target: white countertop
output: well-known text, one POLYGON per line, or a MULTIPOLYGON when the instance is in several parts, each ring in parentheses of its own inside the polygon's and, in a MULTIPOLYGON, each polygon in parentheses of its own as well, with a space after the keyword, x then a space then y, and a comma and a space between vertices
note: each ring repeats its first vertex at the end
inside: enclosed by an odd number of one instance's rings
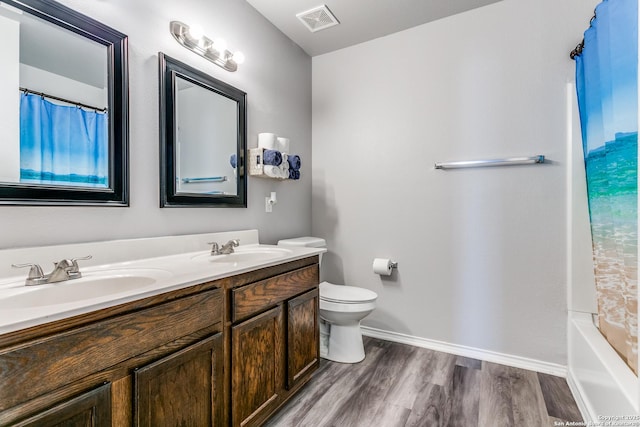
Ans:
MULTIPOLYGON (((204 250, 180 253, 126 261, 122 261, 122 248, 133 246, 125 241, 119 241, 120 253, 112 258, 120 261, 83 267, 80 261, 83 278, 50 284, 30 286, 23 285, 29 269, 22 270, 20 275, 0 278, 0 334, 6 333, 106 308, 194 285, 304 258, 326 252, 325 248, 285 247, 258 244, 256 230, 254 238, 245 238, 248 244, 241 243, 236 250, 237 254, 250 253, 265 253, 268 259, 242 260, 238 262, 227 262, 229 255, 210 256, 210 251, 204 250), (67 295, 73 301, 55 302, 60 295, 67 295), (127 279, 140 279, 140 283, 133 286, 128 285, 127 279), (107 281, 114 277, 120 281, 114 283, 107 281), (99 291, 97 287, 106 291, 106 295, 99 291)), ((8 251, 0 255, 0 262, 15 258, 7 255, 8 251)), ((150 240, 156 247, 160 238, 138 240, 150 240)), ((195 236, 210 238, 212 234, 195 236)), ((171 245, 171 252, 175 252, 175 245, 171 245)), ((92 244, 82 244, 83 248, 92 244)), ((69 257, 80 254, 70 254, 69 257)))

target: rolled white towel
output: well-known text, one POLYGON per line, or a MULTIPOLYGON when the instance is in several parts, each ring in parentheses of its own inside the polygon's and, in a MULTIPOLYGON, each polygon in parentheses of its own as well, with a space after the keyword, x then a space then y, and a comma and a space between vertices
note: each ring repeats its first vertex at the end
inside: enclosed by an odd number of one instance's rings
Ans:
POLYGON ((290 140, 289 138, 281 137, 277 137, 277 142, 278 150, 282 153, 288 153, 290 150, 290 140))
POLYGON ((282 153, 282 163, 278 166, 279 170, 279 178, 283 179, 287 179, 289 175, 289 165, 287 160, 288 156, 286 154, 282 153))
POLYGON ((272 178, 282 178, 282 174, 281 170, 279 166, 265 165, 263 169, 265 175, 272 178))
POLYGON ((272 133, 258 133, 258 147, 261 148, 271 150, 278 150, 278 144, 276 135, 272 133))

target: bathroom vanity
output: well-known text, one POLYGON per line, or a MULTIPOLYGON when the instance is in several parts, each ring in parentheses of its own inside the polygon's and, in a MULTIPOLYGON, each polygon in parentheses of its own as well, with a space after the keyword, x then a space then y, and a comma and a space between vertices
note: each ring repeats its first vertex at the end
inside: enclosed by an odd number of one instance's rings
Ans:
MULTIPOLYGON (((173 279, 159 280, 159 289, 128 295, 97 304, 100 308, 75 308, 65 314, 27 321, 21 324, 38 323, 28 327, 8 326, 0 337, 0 425, 137 426, 187 425, 198 426, 259 426, 306 383, 319 364, 318 305, 318 251, 287 251, 276 259, 255 261, 257 250, 241 252, 233 262, 212 266, 207 253, 178 254, 126 264, 127 268, 162 266, 172 259, 173 279)), ((0 306, 4 290, 0 284, 0 306)))
POLYGON ((231 342, 231 426, 259 425, 300 387, 319 365, 318 292, 318 256, 281 266, 286 272, 273 276, 260 271, 238 278, 239 285, 230 289, 231 313, 231 324, 227 336, 231 342))

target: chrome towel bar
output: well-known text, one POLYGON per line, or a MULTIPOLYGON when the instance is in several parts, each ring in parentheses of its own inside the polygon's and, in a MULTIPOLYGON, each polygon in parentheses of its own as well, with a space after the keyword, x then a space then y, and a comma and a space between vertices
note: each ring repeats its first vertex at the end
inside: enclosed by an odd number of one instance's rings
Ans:
POLYGON ((186 178, 182 178, 182 182, 184 183, 205 182, 223 182, 227 181, 227 177, 225 176, 219 176, 217 177, 204 177, 186 178))
POLYGON ((540 164, 545 162, 545 155, 535 155, 537 156, 523 157, 518 157, 494 159, 448 162, 436 162, 434 166, 437 169, 473 168, 478 167, 506 166, 513 165, 540 164))

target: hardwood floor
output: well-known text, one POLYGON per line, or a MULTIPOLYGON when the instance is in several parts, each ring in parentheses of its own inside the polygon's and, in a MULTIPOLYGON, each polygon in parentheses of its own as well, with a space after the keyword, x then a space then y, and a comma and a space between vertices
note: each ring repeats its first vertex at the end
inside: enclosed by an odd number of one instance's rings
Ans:
POLYGON ((549 375, 405 345, 365 337, 366 360, 358 364, 343 364, 322 360, 320 368, 313 378, 298 395, 278 412, 265 426, 272 427, 302 426, 307 427, 421 427, 425 426, 496 427, 506 426, 537 427, 560 425, 560 421, 583 421, 565 379, 549 375))

